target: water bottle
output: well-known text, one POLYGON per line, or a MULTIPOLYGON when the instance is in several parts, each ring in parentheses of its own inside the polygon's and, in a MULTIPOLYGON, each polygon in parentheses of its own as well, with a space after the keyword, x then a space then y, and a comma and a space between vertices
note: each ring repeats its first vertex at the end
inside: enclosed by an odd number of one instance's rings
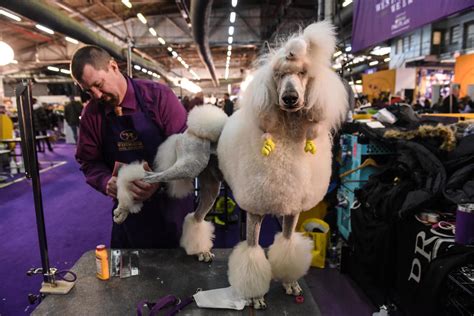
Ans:
POLYGON ((18 169, 19 173, 25 173, 25 168, 23 160, 20 157, 18 164, 18 169))
POLYGON ((338 258, 338 250, 336 245, 334 245, 330 247, 328 256, 329 266, 331 268, 337 268, 338 266, 339 261, 338 258))

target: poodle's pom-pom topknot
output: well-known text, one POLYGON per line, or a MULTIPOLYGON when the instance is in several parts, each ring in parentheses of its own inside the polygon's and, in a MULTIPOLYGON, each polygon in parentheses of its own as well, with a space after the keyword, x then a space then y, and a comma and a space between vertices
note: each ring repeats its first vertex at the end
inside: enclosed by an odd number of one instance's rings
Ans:
POLYGON ((290 40, 285 46, 285 51, 286 59, 288 60, 303 59, 306 54, 307 50, 307 44, 303 39, 299 38, 297 38, 290 40))
POLYGON ((217 141, 228 118, 228 117, 223 110, 213 105, 203 105, 194 107, 189 113, 187 123, 188 131, 197 136, 201 138, 207 139, 213 142, 217 141))

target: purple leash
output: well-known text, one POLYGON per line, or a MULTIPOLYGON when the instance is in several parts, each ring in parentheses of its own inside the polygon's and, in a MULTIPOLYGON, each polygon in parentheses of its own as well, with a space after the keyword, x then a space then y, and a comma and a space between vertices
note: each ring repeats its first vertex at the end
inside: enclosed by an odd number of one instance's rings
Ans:
POLYGON ((145 300, 141 300, 137 306, 137 316, 143 316, 142 308, 146 305, 149 309, 151 305, 152 306, 150 310, 149 316, 156 316, 159 311, 171 305, 176 305, 166 313, 166 316, 172 316, 176 314, 183 309, 188 305, 194 301, 192 297, 189 297, 182 301, 175 296, 171 295, 166 296, 161 298, 155 303, 151 303, 145 300))

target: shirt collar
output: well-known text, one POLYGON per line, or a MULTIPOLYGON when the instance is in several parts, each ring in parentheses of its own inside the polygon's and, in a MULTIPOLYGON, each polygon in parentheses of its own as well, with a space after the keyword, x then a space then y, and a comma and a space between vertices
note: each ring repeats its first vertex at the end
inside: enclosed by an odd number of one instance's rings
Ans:
MULTIPOLYGON (((127 83, 127 89, 124 98, 119 106, 123 107, 121 108, 126 108, 131 110, 135 110, 137 105, 137 99, 136 101, 135 91, 133 87, 132 80, 129 76, 125 76, 127 83)), ((113 108, 111 106, 107 106, 105 110, 106 110, 106 114, 113 112, 113 108)))

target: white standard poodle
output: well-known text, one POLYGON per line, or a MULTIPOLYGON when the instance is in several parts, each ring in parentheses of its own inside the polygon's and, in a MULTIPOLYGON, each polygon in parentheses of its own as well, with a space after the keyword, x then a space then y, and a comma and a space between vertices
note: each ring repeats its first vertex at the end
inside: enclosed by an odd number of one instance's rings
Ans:
POLYGON ((297 280, 306 274, 310 266, 312 242, 294 231, 300 212, 311 209, 322 200, 327 191, 331 174, 332 142, 331 133, 340 126, 347 113, 347 98, 346 91, 339 77, 331 68, 331 60, 335 45, 334 27, 326 21, 308 25, 301 34, 294 35, 279 48, 265 57, 240 100, 240 109, 229 118, 219 139, 217 150, 220 170, 230 187, 239 206, 247 211, 247 240, 240 243, 235 247, 229 259, 228 279, 231 285, 256 308, 265 308, 264 295, 268 292, 271 278, 282 281, 287 294, 300 295, 302 291, 297 280), (283 216, 283 232, 276 235, 275 240, 268 253, 268 259, 258 242, 261 223, 265 215, 283 216))

